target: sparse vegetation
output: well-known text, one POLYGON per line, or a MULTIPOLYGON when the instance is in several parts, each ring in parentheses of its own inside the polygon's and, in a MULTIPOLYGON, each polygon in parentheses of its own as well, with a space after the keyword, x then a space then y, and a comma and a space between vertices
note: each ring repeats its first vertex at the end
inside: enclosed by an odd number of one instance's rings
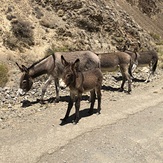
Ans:
POLYGON ((67 46, 69 45, 62 46, 58 47, 60 46, 56 46, 53 44, 52 43, 51 47, 48 48, 45 52, 45 56, 48 56, 56 52, 63 52, 70 51, 70 47, 67 46))
POLYGON ((0 63, 0 87, 4 87, 6 84, 8 80, 8 68, 6 64, 0 63))
POLYGON ((18 39, 8 32, 3 40, 3 42, 4 46, 5 46, 12 50, 16 50, 18 47, 18 39))
POLYGON ((150 36, 156 41, 160 40, 160 36, 158 34, 154 33, 153 34, 151 31, 150 36))
POLYGON ((150 33, 150 36, 154 39, 156 44, 159 45, 163 45, 163 41, 159 35, 155 33, 150 33))
POLYGON ((20 20, 18 20, 12 23, 11 24, 11 32, 6 33, 6 35, 4 39, 3 40, 4 45, 11 49, 12 50, 20 49, 19 50, 21 51, 23 47, 26 47, 34 45, 34 42, 33 31, 29 22, 25 22, 20 20))
POLYGON ((15 23, 12 23, 12 28, 11 30, 14 36, 20 41, 21 41, 30 46, 34 44, 33 32, 31 28, 31 26, 29 22, 25 22, 20 20, 15 23))
POLYGON ((139 4, 138 5, 142 12, 146 14, 150 17, 160 12, 161 11, 159 7, 158 5, 157 7, 157 2, 160 0, 139 0, 139 4))

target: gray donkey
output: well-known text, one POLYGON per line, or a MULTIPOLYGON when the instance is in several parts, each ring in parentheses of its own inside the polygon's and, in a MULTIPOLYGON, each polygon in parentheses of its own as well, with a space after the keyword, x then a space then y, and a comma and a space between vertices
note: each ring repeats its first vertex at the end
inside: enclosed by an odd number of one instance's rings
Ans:
POLYGON ((72 63, 68 62, 63 56, 61 56, 61 60, 64 67, 62 78, 65 84, 69 87, 70 91, 70 99, 68 105, 67 111, 65 116, 62 120, 62 122, 65 122, 68 118, 74 102, 75 102, 75 115, 74 124, 78 123, 79 119, 79 115, 80 103, 82 97, 82 93, 89 91, 90 91, 91 95, 91 103, 89 111, 89 114, 92 114, 94 106, 96 95, 97 93, 98 104, 97 113, 100 114, 101 106, 101 89, 103 77, 101 70, 98 68, 93 69, 83 72, 80 69, 80 65, 81 63, 79 59, 77 59, 72 63))
POLYGON ((118 66, 119 67, 122 75, 122 83, 120 88, 119 91, 123 91, 124 89, 124 85, 127 79, 128 83, 128 93, 132 92, 131 91, 131 86, 132 82, 130 74, 131 69, 133 62, 133 61, 130 55, 124 52, 112 52, 110 53, 103 53, 97 54, 100 60, 101 66, 101 68, 102 72, 109 71, 111 72, 117 70, 118 66))
POLYGON ((17 63, 16 63, 22 73, 22 75, 20 79, 20 89, 23 91, 19 92, 23 95, 30 90, 33 84, 33 79, 43 74, 47 74, 50 76, 49 77, 44 86, 42 89, 42 92, 40 101, 43 102, 43 98, 47 88, 54 79, 56 90, 56 102, 59 102, 59 79, 61 78, 63 71, 64 66, 63 65, 61 62, 61 55, 63 55, 66 59, 68 62, 73 61, 78 58, 80 59, 80 68, 83 72, 84 71, 91 69, 98 68, 100 67, 100 61, 97 55, 94 53, 90 51, 76 51, 74 52, 56 52, 51 55, 44 58, 36 62, 29 67, 27 69, 27 67, 23 65, 21 66, 17 63))
POLYGON ((146 80, 144 81, 146 82, 150 81, 150 78, 152 74, 153 76, 155 72, 157 67, 158 61, 158 55, 156 51, 152 50, 140 51, 141 45, 139 42, 138 47, 135 48, 134 51, 128 50, 130 47, 130 43, 126 42, 122 50, 124 52, 128 53, 133 59, 137 58, 137 64, 133 65, 132 64, 131 72, 131 76, 134 78, 132 74, 136 68, 137 66, 142 67, 149 66, 149 74, 146 80), (138 52, 135 52, 136 51, 138 52))

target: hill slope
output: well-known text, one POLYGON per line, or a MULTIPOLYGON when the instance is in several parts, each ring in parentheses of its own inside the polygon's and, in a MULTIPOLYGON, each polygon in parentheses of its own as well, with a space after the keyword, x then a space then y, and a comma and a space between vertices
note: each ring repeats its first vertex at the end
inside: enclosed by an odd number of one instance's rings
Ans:
POLYGON ((10 62, 13 66, 15 61, 20 60, 19 62, 29 64, 36 60, 43 57, 47 48, 52 47, 56 51, 90 50, 96 52, 105 52, 117 50, 116 47, 122 46, 127 39, 134 43, 140 42, 145 49, 154 48, 156 42, 158 42, 162 39, 163 33, 162 26, 163 13, 162 9, 163 3, 159 0, 146 1, 136 0, 92 0, 88 1, 84 0, 80 1, 74 0, 57 0, 53 1, 41 0, 2 0, 0 3, 1 16, 0 21, 1 21, 0 28, 0 42, 1 40, 0 49, 0 60, 10 62), (147 9, 146 6, 150 6, 147 9))

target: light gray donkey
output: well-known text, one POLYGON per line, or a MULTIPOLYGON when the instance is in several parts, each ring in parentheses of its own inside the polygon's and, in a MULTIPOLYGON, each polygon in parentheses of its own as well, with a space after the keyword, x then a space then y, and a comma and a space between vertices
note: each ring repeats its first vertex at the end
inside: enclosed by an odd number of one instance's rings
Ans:
POLYGON ((59 79, 61 78, 63 71, 64 66, 63 65, 61 62, 61 55, 63 55, 66 59, 66 60, 70 62, 73 61, 78 58, 80 59, 80 68, 83 72, 84 71, 91 69, 98 68, 100 67, 100 61, 97 55, 94 53, 90 51, 76 51, 74 52, 56 52, 51 55, 44 58, 33 64, 29 67, 27 69, 27 67, 23 65, 21 66, 17 63, 16 63, 22 73, 22 75, 20 79, 20 88, 22 93, 21 94, 23 95, 30 90, 33 84, 33 79, 43 74, 47 74, 50 76, 49 77, 42 89, 42 92, 40 101, 43 102, 43 98, 47 88, 54 79, 56 90, 56 102, 59 102, 59 79))

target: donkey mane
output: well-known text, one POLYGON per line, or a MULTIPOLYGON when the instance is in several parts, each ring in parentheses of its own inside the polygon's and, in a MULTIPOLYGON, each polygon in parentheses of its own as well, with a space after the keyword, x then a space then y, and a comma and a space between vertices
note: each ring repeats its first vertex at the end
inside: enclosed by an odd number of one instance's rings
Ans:
POLYGON ((48 55, 41 59, 32 64, 31 66, 27 68, 28 70, 32 68, 36 65, 42 61, 46 59, 50 56, 52 55, 55 62, 55 55, 54 57, 55 53, 53 52, 52 54, 48 55))

